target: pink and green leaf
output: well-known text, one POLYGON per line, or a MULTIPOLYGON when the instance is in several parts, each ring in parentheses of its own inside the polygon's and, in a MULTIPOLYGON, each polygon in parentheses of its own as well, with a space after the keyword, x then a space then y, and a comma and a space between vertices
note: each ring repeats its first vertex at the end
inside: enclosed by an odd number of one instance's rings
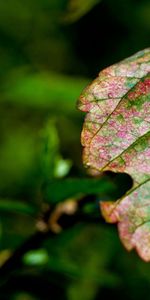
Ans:
POLYGON ((100 204, 102 213, 107 222, 111 223, 118 222, 118 227, 120 236, 123 243, 128 250, 136 248, 140 256, 146 261, 150 261, 150 49, 146 49, 100 72, 98 77, 83 91, 78 104, 80 110, 87 112, 84 124, 81 139, 84 147, 83 154, 83 159, 84 163, 89 169, 92 175, 96 175, 103 171, 124 172, 129 174, 133 180, 133 187, 129 190, 125 196, 114 203, 108 202, 103 202, 100 204))

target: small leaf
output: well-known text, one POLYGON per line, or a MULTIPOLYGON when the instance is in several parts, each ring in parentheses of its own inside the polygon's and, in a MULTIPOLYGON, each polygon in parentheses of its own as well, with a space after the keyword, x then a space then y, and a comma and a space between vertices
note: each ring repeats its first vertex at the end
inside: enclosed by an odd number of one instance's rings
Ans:
POLYGON ((136 248, 140 256, 146 261, 150 261, 150 49, 146 49, 112 66, 107 68, 100 73, 97 79, 85 89, 80 98, 79 104, 79 108, 88 113, 86 117, 82 133, 82 144, 84 147, 83 159, 86 166, 90 169, 92 174, 95 175, 103 171, 124 172, 132 176, 133 181, 133 185, 126 195, 114 203, 103 202, 101 205, 102 212, 106 220, 113 223, 118 221, 118 226, 121 239, 126 248, 129 250, 136 248))
POLYGON ((59 156, 56 162, 54 173, 54 176, 57 178, 61 178, 67 175, 69 172, 72 165, 72 164, 71 160, 67 159, 63 159, 60 157, 59 156))
POLYGON ((44 249, 40 249, 36 250, 31 250, 24 255, 23 260, 24 264, 34 266, 41 266, 47 264, 49 260, 48 254, 46 250, 44 249))

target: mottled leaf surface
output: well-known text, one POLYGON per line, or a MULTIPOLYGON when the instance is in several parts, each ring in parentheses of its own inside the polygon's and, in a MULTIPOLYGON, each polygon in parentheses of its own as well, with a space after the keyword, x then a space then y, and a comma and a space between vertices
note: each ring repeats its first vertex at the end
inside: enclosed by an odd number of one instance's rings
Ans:
POLYGON ((150 49, 145 49, 126 59, 117 64, 109 67, 100 72, 98 77, 83 91, 79 101, 78 106, 82 111, 87 112, 82 133, 82 145, 84 146, 83 155, 83 161, 93 175, 96 175, 103 171, 124 172, 130 174, 133 180, 133 187, 128 191, 124 197, 115 202, 101 202, 101 207, 102 213, 107 222, 113 223, 118 222, 118 227, 120 236, 123 243, 128 250, 135 248, 141 257, 146 261, 150 261, 150 49))

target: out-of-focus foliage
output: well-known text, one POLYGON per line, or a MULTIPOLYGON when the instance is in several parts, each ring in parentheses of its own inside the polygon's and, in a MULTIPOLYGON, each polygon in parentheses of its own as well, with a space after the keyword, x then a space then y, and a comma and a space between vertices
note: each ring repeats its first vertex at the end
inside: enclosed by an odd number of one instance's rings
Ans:
POLYGON ((68 10, 65 17, 64 16, 64 21, 70 22, 74 22, 81 18, 83 16, 91 10, 96 4, 100 2, 100 0, 86 0, 88 1, 82 0, 71 0, 69 1, 68 2, 68 6, 67 8, 68 10))
MULTIPOLYGON (((146 0, 140 1, 130 0, 124 1, 116 0, 86 1, 52 0, 9 0, 0 2, 0 150, 0 262, 4 261, 13 251, 35 231, 36 218, 41 209, 42 203, 46 200, 45 187, 58 179, 62 188, 63 177, 68 177, 68 181, 73 177, 82 178, 86 175, 83 169, 81 159, 80 133, 84 115, 76 110, 76 100, 84 87, 96 76, 99 70, 130 55, 139 50, 149 46, 150 38, 150 2, 146 0)), ((54 240, 48 239, 40 247, 39 252, 27 253, 28 260, 23 260, 24 267, 15 273, 1 289, 1 299, 8 300, 62 299, 73 300, 79 299, 95 300, 112 296, 117 298, 137 300, 147 296, 150 291, 150 267, 139 260, 133 253, 129 254, 123 251, 116 236, 116 232, 107 225, 103 227, 100 223, 93 225, 82 224, 63 233, 54 240), (39 256, 41 264, 32 264, 39 256), (42 258, 43 253, 47 261, 46 265, 42 258)), ((105 200, 109 197, 104 189, 99 195, 105 200)), ((59 201, 68 195, 64 183, 64 196, 59 201)), ((54 201, 52 193, 47 201, 54 201)), ((86 186, 82 187, 82 191, 86 191, 86 186)))

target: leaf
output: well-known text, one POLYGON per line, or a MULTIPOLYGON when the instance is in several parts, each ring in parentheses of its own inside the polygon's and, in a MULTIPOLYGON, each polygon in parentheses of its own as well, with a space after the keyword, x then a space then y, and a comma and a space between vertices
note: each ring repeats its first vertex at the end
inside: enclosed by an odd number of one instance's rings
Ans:
POLYGON ((79 101, 79 108, 87 113, 82 133, 82 144, 84 147, 83 159, 85 164, 93 175, 103 171, 124 172, 129 174, 133 180, 133 186, 125 195, 115 203, 102 202, 100 206, 104 217, 110 223, 118 222, 119 233, 124 246, 129 250, 135 248, 143 260, 150 261, 150 72, 150 49, 146 49, 102 71, 97 78, 83 92, 79 101))
POLYGON ((23 261, 25 265, 34 266, 41 266, 47 264, 49 260, 49 257, 47 251, 44 249, 41 248, 36 250, 31 250, 26 253, 23 257, 23 261))
POLYGON ((3 97, 0 98, 1 103, 6 103, 6 102, 27 108, 34 109, 32 108, 43 110, 41 109, 52 110, 57 112, 64 112, 62 113, 70 112, 74 111, 75 100, 77 97, 82 87, 87 81, 87 79, 66 76, 55 73, 46 72, 32 73, 28 71, 25 71, 16 69, 13 73, 8 79, 3 87, 3 97))
POLYGON ((18 213, 30 215, 32 216, 36 216, 36 215, 38 211, 39 210, 35 207, 33 207, 33 206, 23 202, 15 200, 8 199, 4 199, 0 198, 0 212, 4 212, 3 211, 14 213, 12 212, 18 213))
POLYGON ((69 178, 56 180, 52 180, 50 181, 45 193, 45 198, 47 202, 54 203, 60 202, 66 199, 74 196, 83 194, 88 195, 93 194, 110 195, 117 192, 117 186, 115 182, 111 182, 108 178, 103 176, 103 177, 98 179, 84 178, 69 178))

